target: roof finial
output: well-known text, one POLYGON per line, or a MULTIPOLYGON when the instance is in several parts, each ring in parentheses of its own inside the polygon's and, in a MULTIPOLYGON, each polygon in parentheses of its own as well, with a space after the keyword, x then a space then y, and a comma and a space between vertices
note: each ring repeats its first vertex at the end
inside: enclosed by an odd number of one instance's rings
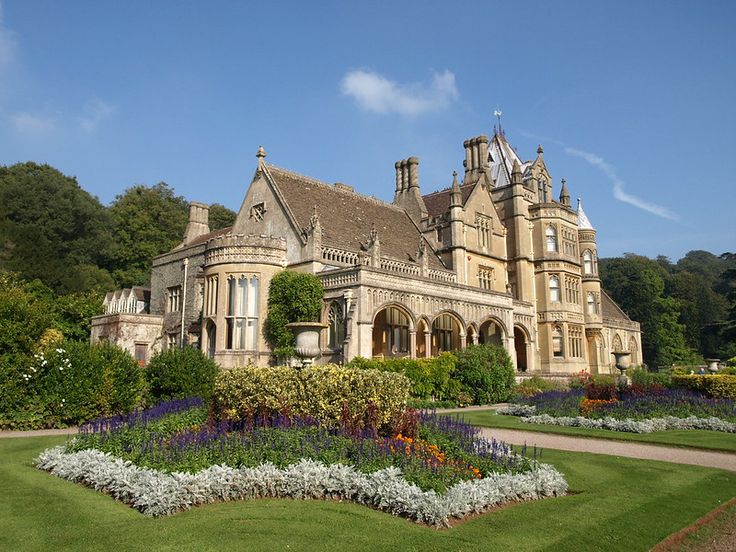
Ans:
POLYGON ((542 155, 543 153, 543 149, 541 145, 542 144, 538 145, 537 152, 538 155, 542 155))
POLYGON ((257 152, 256 156, 258 159, 258 167, 259 169, 263 167, 265 156, 266 158, 266 152, 263 146, 261 145, 260 145, 257 152))
POLYGON ((494 111, 494 115, 497 119, 497 123, 498 131, 499 134, 503 134, 502 126, 501 125, 501 120, 502 112, 497 106, 495 110, 494 111))

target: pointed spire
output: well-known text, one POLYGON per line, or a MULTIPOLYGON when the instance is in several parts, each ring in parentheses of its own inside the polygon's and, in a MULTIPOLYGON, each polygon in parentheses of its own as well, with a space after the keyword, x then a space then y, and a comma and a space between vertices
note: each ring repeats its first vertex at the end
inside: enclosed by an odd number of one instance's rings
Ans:
POLYGON ((559 199, 562 204, 566 206, 570 206, 570 196, 566 185, 566 181, 563 177, 561 181, 562 184, 559 199))
POLYGON ((521 168, 517 159, 514 159, 511 175, 511 184, 522 184, 522 175, 521 168))
POLYGON ((266 152, 263 146, 261 145, 260 145, 257 152, 256 156, 258 160, 258 169, 262 169, 264 164, 264 160, 266 156, 266 152))
POLYGON ((582 202, 580 198, 577 198, 578 229, 593 230, 594 229, 588 218, 585 213, 582 206, 582 202))
POLYGON ((453 170, 453 179, 450 196, 450 207, 462 206, 462 194, 459 183, 457 179, 457 172, 453 170))

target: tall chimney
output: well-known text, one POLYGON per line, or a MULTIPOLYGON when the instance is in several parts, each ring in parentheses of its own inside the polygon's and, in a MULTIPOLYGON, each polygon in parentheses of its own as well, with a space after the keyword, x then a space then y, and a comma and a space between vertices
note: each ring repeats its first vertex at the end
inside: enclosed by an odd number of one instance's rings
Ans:
POLYGON ((482 135, 477 138, 478 148, 478 167, 482 172, 486 169, 488 161, 488 139, 486 135, 482 135))
POLYGON ((470 140, 466 140, 462 143, 465 149, 465 161, 464 165, 466 174, 472 170, 473 166, 470 140))
POLYGON ((408 185, 407 190, 414 188, 419 188, 418 177, 418 168, 419 160, 415 157, 409 157, 406 161, 407 165, 408 179, 408 185))
POLYGON ((202 235, 209 233, 208 219, 209 211, 209 206, 203 203, 197 202, 191 202, 189 210, 189 218, 184 237, 184 244, 188 244, 196 238, 202 235))

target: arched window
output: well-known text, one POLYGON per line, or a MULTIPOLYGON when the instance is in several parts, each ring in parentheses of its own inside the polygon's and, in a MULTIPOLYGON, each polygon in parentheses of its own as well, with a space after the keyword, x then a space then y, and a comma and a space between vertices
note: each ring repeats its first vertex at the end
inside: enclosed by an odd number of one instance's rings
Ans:
POLYGON ((329 337, 328 342, 329 349, 334 350, 341 350, 345 339, 345 322, 343 314, 343 310, 338 302, 333 302, 330 306, 327 317, 329 337))
POLYGON ((598 306, 594 292, 587 292, 587 310, 588 314, 598 314, 598 306))
POLYGON ((545 179, 541 178, 540 179, 538 183, 538 200, 540 203, 544 203, 547 201, 546 192, 546 185, 547 183, 545 179))
POLYGON ((557 233, 555 227, 551 225, 547 227, 545 232, 546 240, 546 252, 558 252, 557 245, 557 233))
POLYGON ((226 349, 257 350, 259 306, 259 281, 256 275, 249 277, 241 274, 237 279, 232 276, 227 279, 228 298, 226 320, 227 328, 226 349))
POLYGON ((434 320, 432 327, 433 353, 440 354, 440 352, 458 350, 460 346, 459 338, 460 328, 459 324, 453 316, 449 314, 442 314, 434 320))
POLYGON ((564 357, 564 345, 563 332, 559 326, 555 326, 552 332, 552 348, 554 357, 564 357))
POLYGON ((550 301, 555 302, 560 302, 561 299, 560 294, 560 281, 559 277, 553 275, 549 279, 549 283, 550 301))
POLYGON ((583 254, 583 273, 586 275, 593 275, 593 255, 590 250, 586 250, 583 254))

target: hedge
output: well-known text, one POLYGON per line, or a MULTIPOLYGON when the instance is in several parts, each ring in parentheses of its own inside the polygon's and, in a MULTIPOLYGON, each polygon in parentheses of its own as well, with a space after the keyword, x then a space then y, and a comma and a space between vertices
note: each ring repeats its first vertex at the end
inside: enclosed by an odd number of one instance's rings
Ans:
POLYGON ((461 389, 460 383, 452 378, 455 368, 456 360, 454 355, 450 353, 442 353, 438 357, 415 359, 408 358, 368 359, 361 357, 356 357, 345 365, 350 368, 370 369, 403 374, 411 381, 411 397, 418 399, 427 400, 432 399, 437 401, 452 400, 456 399, 461 389))
POLYGON ((715 398, 719 398, 723 397, 727 398, 736 399, 736 375, 672 375, 672 382, 673 386, 698 391, 715 398))
POLYGON ((149 402, 153 404, 162 400, 178 399, 193 396, 198 396, 208 401, 212 394, 215 377, 219 370, 219 366, 199 349, 191 347, 173 348, 155 354, 146 368, 146 376, 150 391, 149 402))
POLYGON ((340 367, 336 365, 324 365, 297 370, 289 367, 262 367, 248 366, 221 371, 216 378, 213 399, 213 409, 216 416, 230 420, 241 420, 263 413, 285 412, 296 416, 309 416, 325 423, 335 424, 340 421, 346 405, 352 415, 373 415, 377 424, 383 427, 404 411, 409 396, 410 382, 404 375, 396 373, 340 367))

